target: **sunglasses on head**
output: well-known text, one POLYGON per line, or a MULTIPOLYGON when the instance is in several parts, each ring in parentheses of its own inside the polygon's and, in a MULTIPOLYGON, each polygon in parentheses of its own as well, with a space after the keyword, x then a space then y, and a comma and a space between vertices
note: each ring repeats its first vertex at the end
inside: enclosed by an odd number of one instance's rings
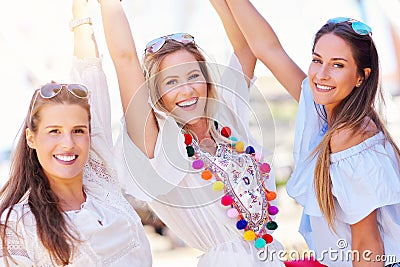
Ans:
POLYGON ((89 92, 89 90, 84 85, 78 84, 63 84, 51 83, 47 83, 39 88, 36 93, 34 101, 31 108, 30 117, 30 122, 32 118, 32 112, 34 108, 37 97, 39 94, 42 98, 49 99, 50 99, 54 97, 60 93, 62 89, 66 89, 69 92, 74 96, 81 99, 85 99, 88 98, 89 92))
POLYGON ((184 44, 184 45, 189 44, 195 44, 194 37, 187 33, 176 33, 174 34, 168 35, 161 37, 158 38, 151 41, 147 44, 145 49, 145 53, 151 53, 151 54, 155 53, 161 49, 167 41, 167 40, 171 40, 184 44))
POLYGON ((42 98, 44 98, 48 99, 56 96, 63 88, 67 90, 73 95, 76 97, 81 98, 87 98, 89 92, 87 88, 83 85, 79 84, 65 84, 50 83, 43 85, 39 90, 39 94, 40 94, 42 98))
POLYGON ((368 35, 372 34, 372 31, 370 27, 366 24, 357 20, 351 18, 343 17, 338 17, 327 20, 327 23, 336 23, 334 24, 341 23, 350 23, 351 26, 354 31, 355 32, 360 35, 368 35))

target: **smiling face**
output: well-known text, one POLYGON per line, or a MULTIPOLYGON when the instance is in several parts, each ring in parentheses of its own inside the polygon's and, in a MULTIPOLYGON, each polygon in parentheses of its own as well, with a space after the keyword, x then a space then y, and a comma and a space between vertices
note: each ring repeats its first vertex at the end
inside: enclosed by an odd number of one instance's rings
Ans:
POLYGON ((178 50, 166 56, 160 64, 160 71, 158 79, 158 86, 163 104, 167 111, 173 114, 185 123, 194 124, 199 121, 199 119, 205 115, 205 109, 207 101, 207 85, 206 80, 195 57, 189 52, 185 50, 178 50))
POLYGON ((83 168, 88 158, 88 154, 90 146, 89 119, 88 112, 82 107, 76 104, 50 104, 43 106, 39 112, 40 121, 37 126, 37 131, 33 132, 27 128, 26 133, 26 137, 29 147, 35 149, 39 161, 42 167, 44 172, 51 183, 67 179, 82 179, 83 168))
POLYGON ((312 57, 312 61, 309 67, 308 74, 311 88, 315 102, 319 104, 324 105, 328 115, 340 102, 350 94, 352 90, 362 82, 362 78, 357 72, 357 66, 353 57, 352 51, 349 45, 341 38, 333 34, 325 34, 316 43, 312 57))

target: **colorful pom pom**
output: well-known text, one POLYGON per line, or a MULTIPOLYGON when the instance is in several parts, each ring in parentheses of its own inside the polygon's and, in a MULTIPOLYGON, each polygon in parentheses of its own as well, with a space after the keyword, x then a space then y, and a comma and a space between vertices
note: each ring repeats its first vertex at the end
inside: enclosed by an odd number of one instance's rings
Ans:
POLYGON ((255 242, 255 246, 257 249, 261 249, 264 248, 267 243, 266 240, 265 240, 262 238, 257 238, 255 242))
POLYGON ((235 143, 239 140, 234 136, 231 136, 229 139, 233 142, 235 143))
POLYGON ((236 143, 235 147, 237 152, 242 153, 240 152, 244 152, 245 148, 244 147, 244 143, 241 141, 240 141, 236 143))
POLYGON ((248 146, 245 151, 247 155, 248 154, 252 154, 255 153, 255 149, 251 146, 248 146))
POLYGON ((254 231, 250 230, 248 230, 244 232, 243 236, 246 241, 251 241, 255 239, 256 237, 256 233, 255 235, 254 231))
POLYGON ((271 169, 269 164, 267 163, 262 163, 260 166, 260 171, 263 173, 269 173, 271 169))
POLYGON ((262 152, 256 152, 254 156, 257 161, 261 161, 262 157, 262 152))
POLYGON ((279 209, 275 206, 272 206, 268 207, 268 213, 271 215, 276 215, 279 211, 279 209))
POLYGON ((272 243, 273 239, 273 238, 270 234, 266 234, 261 237, 266 241, 267 245, 268 244, 272 243))
POLYGON ((189 146, 186 147, 186 149, 188 157, 192 157, 195 153, 194 148, 193 147, 189 145, 189 146))
POLYGON ((213 175, 211 171, 207 170, 204 170, 201 175, 202 179, 206 180, 210 180, 211 179, 213 175))
POLYGON ((186 145, 190 145, 192 142, 192 136, 189 134, 184 134, 184 140, 185 138, 184 142, 186 145))
POLYGON ((268 230, 276 230, 278 227, 277 223, 274 221, 269 221, 266 226, 268 230))
POLYGON ((272 191, 271 191, 267 193, 266 192, 266 197, 268 201, 272 201, 272 200, 276 199, 277 195, 276 192, 272 191))
POLYGON ((227 211, 227 216, 230 218, 236 218, 239 214, 239 213, 236 208, 232 208, 227 211))
POLYGON ((232 204, 233 202, 233 200, 232 196, 228 195, 226 195, 222 197, 221 200, 221 204, 225 206, 228 206, 232 204))
POLYGON ((192 166, 194 169, 200 169, 204 166, 204 162, 200 159, 196 159, 198 160, 193 161, 192 166))
POLYGON ((212 185, 214 191, 219 191, 223 189, 224 189, 224 183, 221 181, 216 181, 213 185, 213 187, 212 185))
POLYGON ((242 230, 246 228, 248 223, 246 220, 242 219, 243 220, 239 220, 236 224, 236 226, 238 230, 242 230))
POLYGON ((230 128, 226 126, 221 129, 221 133, 224 137, 229 138, 231 136, 231 132, 232 133, 230 128))
POLYGON ((232 148, 235 148, 236 144, 237 140, 238 141, 236 137, 232 136, 229 138, 231 142, 230 144, 232 148))

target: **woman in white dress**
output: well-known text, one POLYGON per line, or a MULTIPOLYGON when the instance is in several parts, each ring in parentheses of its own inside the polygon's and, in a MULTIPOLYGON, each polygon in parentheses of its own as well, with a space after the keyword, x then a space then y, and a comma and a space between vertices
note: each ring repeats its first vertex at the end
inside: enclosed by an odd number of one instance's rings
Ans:
POLYGON ((340 17, 328 20, 316 34, 312 48, 312 57, 307 76, 291 59, 285 52, 272 28, 248 0, 226 0, 235 19, 254 53, 270 70, 299 104, 297 115, 294 154, 296 165, 287 185, 288 194, 304 207, 300 228, 301 233, 320 261, 329 266, 394 266, 400 259, 400 193, 399 150, 376 111, 375 106, 381 94, 379 82, 380 74, 378 54, 372 36, 371 28, 362 22, 349 18, 340 17))
POLYGON ((258 251, 278 251, 283 248, 271 235, 277 226, 273 216, 278 212, 276 205, 275 181, 269 166, 260 156, 262 149, 250 135, 249 122, 251 111, 248 101, 255 63, 255 59, 243 37, 236 27, 224 1, 212 1, 220 16, 226 17, 225 24, 235 52, 229 67, 208 63, 190 34, 178 33, 158 38, 148 43, 145 50, 142 69, 128 21, 119 0, 100 0, 101 9, 106 40, 116 70, 125 118, 124 133, 119 144, 123 146, 124 152, 122 160, 128 164, 132 178, 123 181, 126 192, 137 196, 139 191, 159 218, 180 238, 187 244, 204 252, 197 266, 284 266, 278 258, 259 259, 258 251))
POLYGON ((2 247, 0 266, 151 266, 152 262, 149 244, 139 217, 123 196, 121 192, 114 162, 115 154, 112 143, 110 117, 110 107, 106 81, 93 37, 86 0, 73 0, 74 19, 71 24, 75 39, 74 58, 72 73, 73 84, 46 84, 34 92, 20 137, 12 158, 10 178, 1 191, 1 227, 0 231, 2 247))

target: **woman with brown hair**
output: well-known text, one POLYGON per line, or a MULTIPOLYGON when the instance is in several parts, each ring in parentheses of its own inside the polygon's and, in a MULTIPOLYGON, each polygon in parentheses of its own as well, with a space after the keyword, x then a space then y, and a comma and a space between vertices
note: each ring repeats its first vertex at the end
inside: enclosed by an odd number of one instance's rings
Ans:
POLYGON ((73 84, 48 83, 34 92, 20 136, 12 157, 10 177, 0 193, 1 202, 0 206, 1 222, 0 232, 2 248, 1 253, 0 266, 151 266, 152 261, 149 246, 140 218, 122 195, 115 166, 113 145, 111 136, 110 107, 106 81, 98 55, 86 0, 73 0, 73 18, 71 25, 75 40, 72 76, 73 84))
POLYGON ((248 0, 225 0, 235 19, 255 55, 267 66, 288 92, 299 104, 297 115, 294 154, 296 167, 287 184, 287 190, 290 196, 304 207, 300 230, 310 248, 314 251, 321 262, 329 266, 394 266, 399 261, 400 249, 400 226, 399 222, 400 206, 400 177, 399 166, 400 152, 377 111, 376 104, 381 97, 379 56, 372 37, 372 30, 368 25, 355 19, 343 17, 329 19, 316 33, 311 49, 311 60, 307 75, 294 63, 283 48, 277 36, 269 24, 248 0), (332 251, 334 255, 327 255, 327 251, 332 251))

